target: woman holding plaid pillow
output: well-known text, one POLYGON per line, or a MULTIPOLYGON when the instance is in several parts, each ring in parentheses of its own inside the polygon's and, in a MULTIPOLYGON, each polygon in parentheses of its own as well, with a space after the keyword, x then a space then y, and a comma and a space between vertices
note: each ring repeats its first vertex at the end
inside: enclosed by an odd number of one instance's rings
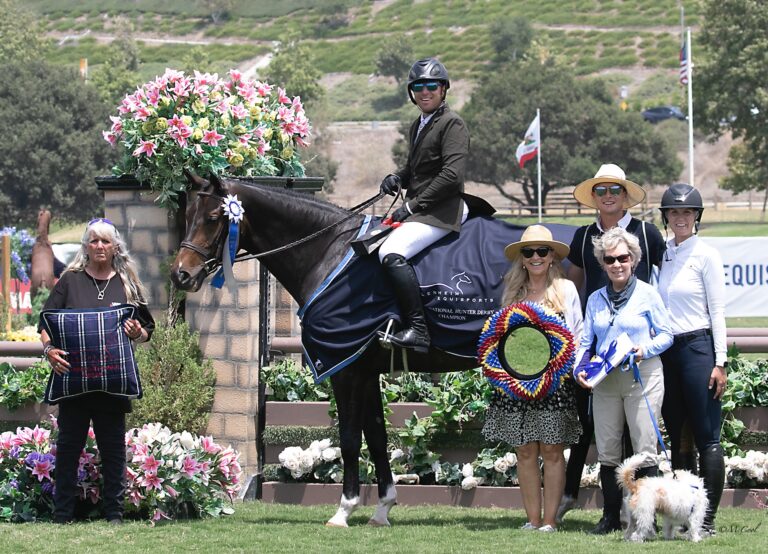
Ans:
MULTIPOLYGON (((121 524, 124 510, 125 440, 125 414, 131 411, 130 399, 98 391, 59 400, 58 426, 59 430, 56 453, 56 483, 54 495, 54 523, 67 523, 74 520, 78 491, 78 470, 80 454, 85 444, 91 421, 99 449, 104 482, 102 494, 104 515, 110 523, 121 524)), ((43 310, 106 308, 126 303, 136 306, 136 318, 126 320, 122 329, 132 341, 141 342, 149 340, 154 329, 154 321, 146 303, 147 293, 138 276, 125 244, 115 226, 107 219, 100 218, 90 221, 83 236, 80 250, 54 287, 43 310)), ((52 346, 50 337, 41 325, 41 337, 44 347, 44 354, 56 374, 65 375, 70 369, 66 351, 52 346)))

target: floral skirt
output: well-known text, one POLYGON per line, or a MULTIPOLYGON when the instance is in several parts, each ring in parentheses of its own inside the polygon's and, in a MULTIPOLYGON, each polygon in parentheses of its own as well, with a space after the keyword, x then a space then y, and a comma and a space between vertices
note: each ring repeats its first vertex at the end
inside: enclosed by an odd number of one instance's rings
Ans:
POLYGON ((503 441, 514 448, 531 442, 541 442, 547 444, 575 444, 583 431, 577 414, 573 380, 568 379, 551 396, 538 400, 517 400, 497 391, 487 412, 484 426, 482 431, 485 438, 491 441, 503 441))

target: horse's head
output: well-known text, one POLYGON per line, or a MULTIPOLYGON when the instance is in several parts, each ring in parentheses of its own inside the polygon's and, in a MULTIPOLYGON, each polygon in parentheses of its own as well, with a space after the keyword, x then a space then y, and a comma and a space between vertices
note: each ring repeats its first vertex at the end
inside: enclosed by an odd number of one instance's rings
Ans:
POLYGON ((187 173, 187 177, 198 190, 195 198, 188 206, 186 213, 187 232, 171 268, 171 278, 178 288, 194 292, 199 290, 205 278, 221 265, 224 246, 227 238, 228 220, 223 211, 222 202, 227 193, 226 185, 214 174, 209 181, 197 176, 187 173))

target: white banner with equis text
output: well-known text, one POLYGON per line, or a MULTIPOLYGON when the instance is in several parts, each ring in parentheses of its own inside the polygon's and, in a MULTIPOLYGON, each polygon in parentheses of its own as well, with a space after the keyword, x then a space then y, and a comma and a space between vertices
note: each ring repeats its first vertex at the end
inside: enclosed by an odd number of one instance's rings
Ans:
POLYGON ((768 317, 768 237, 742 237, 726 238, 702 237, 703 241, 717 250, 721 255, 724 266, 726 293, 726 306, 725 313, 726 317, 768 317))

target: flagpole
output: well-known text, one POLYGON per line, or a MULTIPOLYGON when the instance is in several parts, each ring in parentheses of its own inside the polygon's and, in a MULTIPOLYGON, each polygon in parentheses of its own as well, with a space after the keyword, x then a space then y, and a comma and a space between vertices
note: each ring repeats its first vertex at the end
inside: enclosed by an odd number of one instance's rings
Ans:
POLYGON ((541 142, 541 127, 540 110, 541 109, 537 108, 537 115, 536 117, 539 123, 539 143, 537 151, 537 172, 538 176, 537 181, 537 188, 538 210, 538 222, 541 223, 542 221, 542 213, 541 184, 541 149, 542 151, 541 142))
POLYGON ((686 32, 686 46, 688 61, 686 70, 687 76, 687 91, 688 113, 688 125, 689 183, 691 186, 695 186, 694 179, 694 146, 693 123, 692 77, 692 65, 693 67, 691 44, 691 30, 689 26, 686 32))

